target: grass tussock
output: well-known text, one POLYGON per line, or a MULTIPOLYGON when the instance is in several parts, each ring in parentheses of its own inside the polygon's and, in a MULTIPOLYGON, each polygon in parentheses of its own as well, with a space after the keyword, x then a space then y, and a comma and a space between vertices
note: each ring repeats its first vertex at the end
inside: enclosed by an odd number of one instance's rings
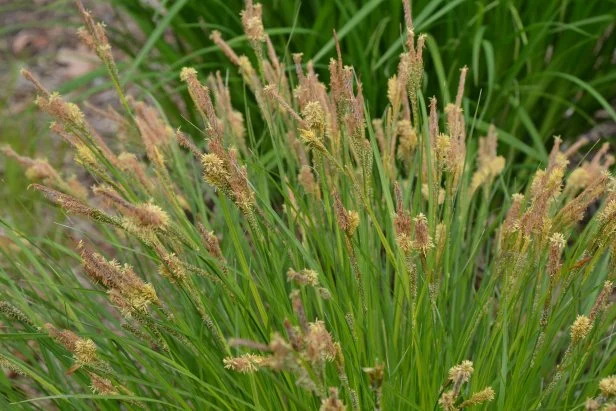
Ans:
POLYGON ((614 409, 614 311, 611 305, 616 274, 616 182, 608 171, 614 162, 607 144, 579 162, 585 140, 566 146, 556 137, 547 161, 535 171, 517 168, 499 153, 496 127, 477 139, 473 119, 465 110, 466 66, 460 69, 456 98, 443 106, 422 94, 425 36, 415 33, 409 5, 405 1, 406 46, 385 91, 389 103, 379 118, 368 118, 362 84, 337 43, 337 57, 329 61, 329 85, 320 80, 306 56, 294 54, 290 71, 277 55, 263 26, 261 5, 247 1, 240 18, 254 55, 237 55, 218 31, 210 36, 242 77, 246 94, 257 103, 264 129, 255 128, 248 110, 232 106, 229 87, 221 72, 206 76, 186 67, 179 74, 201 118, 192 130, 173 129, 154 105, 125 95, 103 26, 81 7, 85 25, 78 35, 100 58, 110 75, 125 113, 98 110, 96 114, 119 123, 116 138, 109 142, 92 127, 78 106, 67 102, 24 71, 38 91, 37 106, 53 118, 52 129, 74 149, 76 162, 90 174, 91 189, 40 159, 22 157, 7 146, 2 152, 25 168, 32 187, 62 209, 67 241, 46 241, 7 229, 0 307, 4 320, 1 390, 3 404, 86 408, 303 409, 514 409, 614 409))

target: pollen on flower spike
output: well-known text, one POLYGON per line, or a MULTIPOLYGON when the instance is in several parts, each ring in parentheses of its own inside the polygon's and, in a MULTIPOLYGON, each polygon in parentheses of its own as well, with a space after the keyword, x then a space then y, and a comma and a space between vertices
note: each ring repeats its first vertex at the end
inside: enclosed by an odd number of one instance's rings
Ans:
POLYGON ((602 379, 599 384, 599 387, 601 391, 603 396, 608 397, 612 397, 616 396, 616 375, 612 375, 610 376, 602 379))
POLYGON ((226 170, 224 161, 218 155, 211 153, 202 155, 201 161, 203 166, 204 174, 206 180, 217 188, 222 189, 227 183, 229 175, 228 171, 226 170))
POLYGON ((466 360, 461 363, 451 368, 448 373, 448 379, 453 382, 459 382, 461 383, 468 382, 471 376, 474 371, 473 366, 473 362, 466 360))
POLYGON ((424 254, 430 249, 434 247, 434 244, 431 237, 428 232, 427 220, 424 214, 421 213, 414 218, 415 226, 415 238, 414 247, 419 250, 424 254))
POLYGON ((260 356, 252 354, 245 354, 239 357, 228 357, 223 360, 224 367, 231 370, 242 373, 249 373, 256 372, 261 365, 263 364, 264 358, 260 356))
POLYGON ((75 344, 75 356, 78 361, 83 364, 89 364, 95 362, 97 358, 97 347, 95 343, 90 339, 79 339, 75 344))
POLYGON ((582 315, 578 315, 571 328, 571 338, 573 343, 576 343, 584 339, 590 332, 593 326, 592 321, 587 317, 582 315))

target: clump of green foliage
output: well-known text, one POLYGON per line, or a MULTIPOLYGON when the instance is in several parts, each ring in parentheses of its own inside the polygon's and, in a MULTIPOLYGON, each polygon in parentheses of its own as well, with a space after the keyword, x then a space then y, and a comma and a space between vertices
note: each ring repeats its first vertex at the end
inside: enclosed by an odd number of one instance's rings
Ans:
POLYGON ((0 378, 1 403, 91 409, 175 408, 206 409, 460 409, 472 407, 512 409, 613 407, 615 352, 611 337, 616 312, 610 304, 616 275, 616 183, 608 171, 615 161, 605 144, 586 161, 573 164, 586 139, 564 146, 558 137, 544 164, 534 173, 518 173, 498 151, 499 132, 492 126, 478 139, 464 96, 468 68, 460 68, 457 95, 440 110, 436 97, 426 101, 423 93, 425 36, 415 34, 409 3, 404 3, 405 49, 384 93, 388 102, 381 118, 369 118, 360 81, 337 44, 337 57, 329 62, 329 86, 320 81, 311 62, 296 53, 292 77, 279 58, 263 25, 261 6, 248 1, 240 19, 254 56, 238 55, 218 31, 211 34, 214 43, 236 67, 246 91, 253 95, 265 129, 255 129, 250 112, 232 107, 229 85, 219 72, 203 78, 193 67, 179 72, 200 119, 194 130, 173 129, 156 106, 126 96, 103 26, 81 7, 85 25, 79 36, 103 61, 122 103, 123 115, 109 108, 96 113, 118 123, 116 138, 109 142, 91 126, 78 106, 47 90, 28 71, 23 74, 38 89, 37 106, 55 119, 52 128, 75 150, 75 160, 92 176, 91 190, 39 159, 27 158, 6 147, 4 153, 25 167, 33 187, 66 212, 65 229, 69 244, 24 236, 15 229, 6 229, 0 309, 6 322, 0 361, 7 374, 0 378), (272 150, 259 150, 265 140, 272 150))

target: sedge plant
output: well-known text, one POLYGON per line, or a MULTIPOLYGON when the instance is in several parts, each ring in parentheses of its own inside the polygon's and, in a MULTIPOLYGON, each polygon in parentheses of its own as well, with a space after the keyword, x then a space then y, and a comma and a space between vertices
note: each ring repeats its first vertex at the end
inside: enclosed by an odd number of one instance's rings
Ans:
POLYGON ((88 179, 69 179, 44 160, 26 157, 5 146, 4 154, 24 167, 33 188, 50 202, 46 218, 56 218, 64 238, 52 240, 30 236, 4 222, 0 300, 3 325, 0 386, 2 406, 54 409, 315 409, 328 410, 393 409, 613 409, 616 395, 613 296, 616 273, 616 182, 609 171, 614 162, 606 144, 579 161, 586 140, 567 145, 556 137, 548 159, 531 172, 520 172, 498 152, 498 129, 490 127, 485 136, 476 136, 472 115, 466 114, 464 92, 468 68, 460 68, 457 94, 445 107, 422 93, 425 36, 415 33, 409 3, 404 1, 405 49, 384 93, 388 102, 379 118, 370 118, 361 83, 337 42, 337 56, 329 61, 329 82, 322 81, 305 55, 294 54, 292 67, 284 66, 263 26, 261 5, 248 1, 240 17, 254 53, 239 56, 217 31, 211 37, 243 79, 243 91, 258 107, 263 129, 254 127, 250 112, 232 105, 228 83, 222 73, 205 74, 186 66, 179 74, 200 117, 192 129, 175 129, 155 105, 126 95, 102 24, 80 7, 85 23, 79 37, 101 57, 118 92, 122 110, 99 109, 94 113, 118 124, 112 140, 97 133, 78 106, 51 92, 27 71, 22 74, 38 89, 37 106, 53 118, 52 129, 74 150, 76 162, 88 172, 88 179))

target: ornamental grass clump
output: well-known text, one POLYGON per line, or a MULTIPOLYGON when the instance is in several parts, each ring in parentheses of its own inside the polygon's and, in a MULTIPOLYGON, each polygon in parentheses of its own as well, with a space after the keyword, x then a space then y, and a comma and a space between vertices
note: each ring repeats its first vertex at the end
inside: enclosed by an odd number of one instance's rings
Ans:
POLYGON ((248 0, 240 18, 253 55, 238 55, 218 31, 211 32, 212 41, 230 61, 232 73, 207 75, 185 67, 177 76, 193 102, 202 122, 182 131, 169 123, 153 101, 126 95, 103 26, 79 5, 86 25, 79 37, 99 55, 114 84, 124 111, 94 109, 92 114, 118 123, 117 134, 100 134, 78 106, 47 90, 30 72, 23 73, 38 91, 37 105, 54 120, 52 127, 75 151, 75 161, 89 176, 70 181, 45 160, 25 158, 7 146, 2 153, 25 168, 32 187, 50 201, 40 217, 59 221, 57 233, 42 240, 2 221, 9 245, 0 242, 0 312, 3 328, 1 364, 7 373, 1 380, 2 403, 62 409, 319 409, 323 410, 398 409, 611 409, 614 399, 614 283, 616 275, 616 181, 612 175, 614 160, 608 145, 586 148, 589 141, 555 140, 549 156, 536 158, 536 168, 516 167, 516 155, 503 152, 497 123, 479 137, 463 96, 468 69, 461 67, 454 101, 425 97, 424 48, 429 37, 415 33, 408 2, 404 1, 406 46, 395 73, 382 85, 389 102, 371 119, 361 83, 334 34, 336 53, 324 72, 302 54, 280 58, 262 21, 262 6, 248 0), (232 101, 230 88, 245 88, 245 102, 232 101), (257 106, 259 119, 241 107, 257 106))

